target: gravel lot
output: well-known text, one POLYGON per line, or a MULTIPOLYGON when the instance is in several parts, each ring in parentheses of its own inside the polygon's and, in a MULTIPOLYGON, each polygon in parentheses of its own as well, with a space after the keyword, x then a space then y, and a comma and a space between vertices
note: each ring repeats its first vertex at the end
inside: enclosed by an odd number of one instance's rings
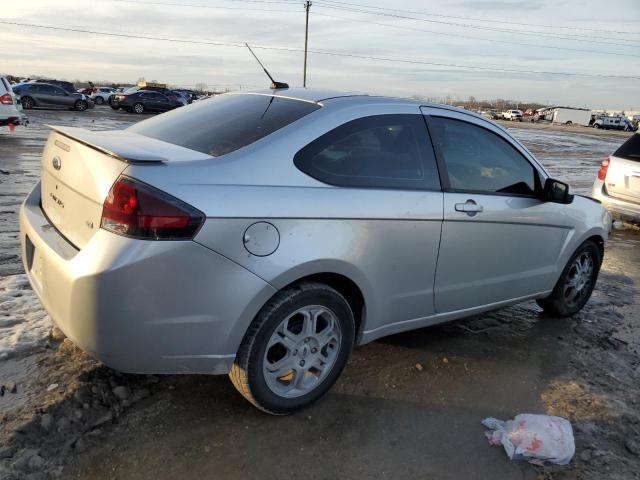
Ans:
MULTIPOLYGON (((281 478, 300 474, 311 479, 340 478, 381 478, 620 479, 640 478, 640 311, 637 287, 640 283, 640 231, 631 227, 613 231, 596 291, 585 309, 569 321, 542 316, 533 302, 457 322, 389 337, 356 350, 338 384, 324 400, 298 415, 278 419, 258 412, 239 396, 226 377, 122 375, 98 364, 54 332, 0 358, 0 385, 6 385, 0 400, 0 479, 76 478, 80 479, 281 478), (564 416, 573 423, 577 449, 575 458, 569 466, 542 468, 508 460, 501 449, 487 445, 480 422, 486 416, 510 419, 518 413, 545 413, 564 416)), ((46 321, 21 277, 16 213, 20 202, 37 180, 41 150, 47 134, 46 123, 99 128, 121 128, 141 118, 99 106, 89 112, 31 111, 29 128, 0 132, 0 337, 27 317, 46 321)), ((587 194, 601 159, 622 143, 628 134, 595 132, 589 129, 506 124, 557 178, 568 180, 576 190, 587 194)))

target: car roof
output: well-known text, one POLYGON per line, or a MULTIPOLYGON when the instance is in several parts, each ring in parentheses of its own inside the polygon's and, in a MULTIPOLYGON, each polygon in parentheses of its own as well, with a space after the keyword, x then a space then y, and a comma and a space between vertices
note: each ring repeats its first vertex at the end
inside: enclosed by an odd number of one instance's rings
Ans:
POLYGON ((405 105, 411 105, 429 107, 434 107, 462 113, 479 118, 483 118, 482 116, 474 112, 449 105, 439 104, 422 100, 418 100, 406 98, 375 95, 371 95, 364 93, 358 93, 346 92, 335 90, 313 89, 294 87, 296 88, 278 89, 264 89, 260 90, 231 92, 225 95, 266 95, 297 100, 326 105, 336 102, 350 101, 350 103, 367 104, 379 103, 405 105))

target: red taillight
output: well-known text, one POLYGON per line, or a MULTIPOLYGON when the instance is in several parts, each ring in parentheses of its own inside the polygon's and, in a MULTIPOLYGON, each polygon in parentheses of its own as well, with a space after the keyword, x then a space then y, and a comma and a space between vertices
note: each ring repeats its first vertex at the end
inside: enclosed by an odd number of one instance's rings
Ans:
POLYGON ((5 105, 13 105, 13 98, 9 93, 3 94, 5 95, 0 96, 0 104, 5 105))
POLYGON ((181 201, 159 190, 130 178, 121 176, 112 186, 107 197, 104 201, 101 224, 102 228, 117 234, 142 239, 167 240, 191 239, 201 226, 205 217, 201 212, 181 201))
POLYGON ((606 178, 607 172, 610 162, 610 158, 608 157, 603 160, 602 160, 600 168, 598 172, 598 179, 604 181, 606 178))

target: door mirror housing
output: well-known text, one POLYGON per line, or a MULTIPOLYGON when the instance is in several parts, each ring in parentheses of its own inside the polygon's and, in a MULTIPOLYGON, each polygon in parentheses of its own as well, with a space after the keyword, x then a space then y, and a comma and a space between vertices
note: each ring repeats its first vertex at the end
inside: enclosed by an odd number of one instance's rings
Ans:
POLYGON ((569 184, 551 178, 547 178, 545 182, 542 194, 542 200, 546 202, 550 202, 564 204, 569 204, 573 202, 574 197, 575 196, 569 193, 569 184))

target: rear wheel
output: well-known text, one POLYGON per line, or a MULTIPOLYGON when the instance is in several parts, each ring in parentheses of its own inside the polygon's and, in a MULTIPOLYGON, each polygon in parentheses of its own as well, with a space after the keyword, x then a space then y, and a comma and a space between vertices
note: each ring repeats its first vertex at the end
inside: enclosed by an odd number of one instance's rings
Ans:
POLYGON ((145 108, 143 104, 138 102, 133 105, 132 110, 137 114, 142 114, 145 110, 145 108))
POLYGON ((601 255, 599 247, 592 241, 587 241, 579 247, 565 267, 560 278, 550 296, 546 298, 537 300, 538 305, 542 307, 545 312, 556 316, 565 317, 573 315, 582 309, 589 299, 595 286, 601 263, 601 255))
POLYGON ((74 105, 74 109, 79 111, 83 111, 87 110, 88 106, 87 102, 83 100, 77 100, 74 105))
POLYGON ((279 292, 263 308, 254 320, 244 337, 229 375, 233 384, 244 397, 254 405, 265 412, 276 415, 290 414, 316 401, 328 391, 335 382, 343 369, 353 346, 355 334, 354 317, 348 302, 335 289, 323 284, 306 282, 279 292))
POLYGON ((600 128, 599 124, 595 123, 593 126, 593 128, 598 129, 600 128))
POLYGON ((32 109, 35 105, 35 101, 30 97, 26 96, 21 98, 21 102, 23 109, 32 109))

